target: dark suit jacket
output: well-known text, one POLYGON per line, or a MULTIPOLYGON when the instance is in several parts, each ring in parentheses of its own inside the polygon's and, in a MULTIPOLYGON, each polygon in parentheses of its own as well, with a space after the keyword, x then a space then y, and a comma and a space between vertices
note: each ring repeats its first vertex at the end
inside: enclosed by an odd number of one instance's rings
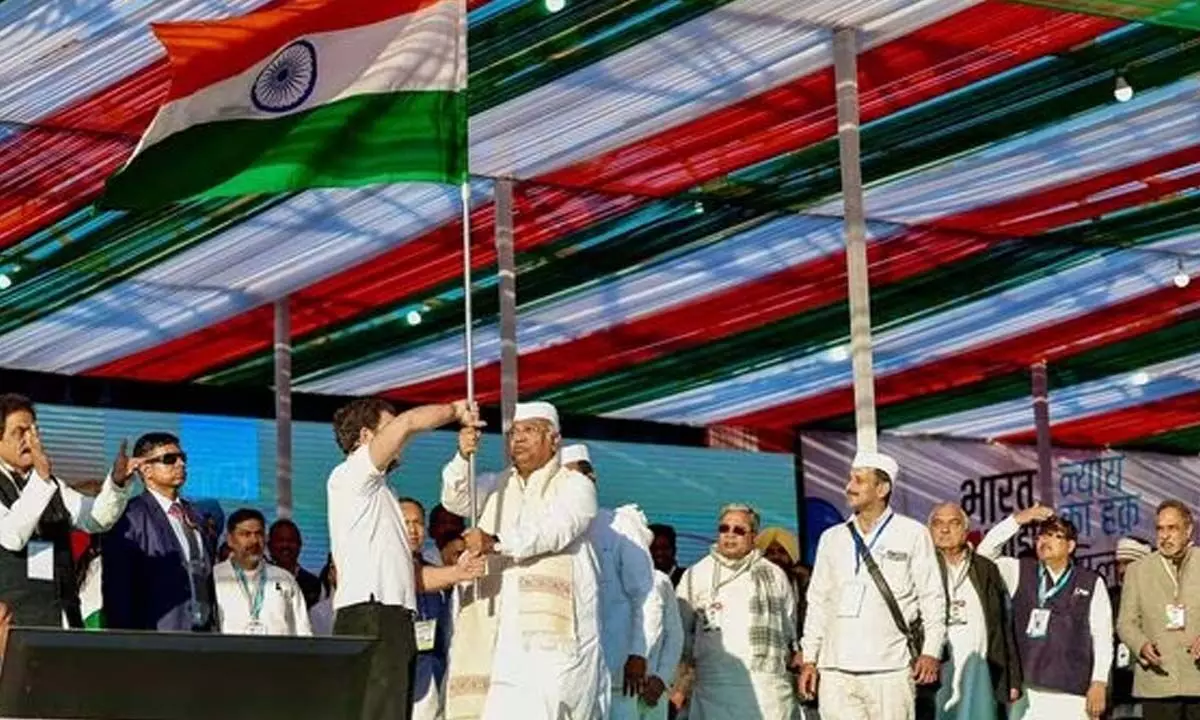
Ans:
MULTIPOLYGON (((1006 586, 995 564, 990 560, 972 552, 968 573, 968 578, 980 598, 985 618, 988 644, 987 649, 987 659, 996 702, 1002 706, 1009 703, 1009 688, 1022 688, 1023 677, 1013 621, 1009 607, 1010 600, 1006 586)), ((947 569, 943 557, 939 552, 938 561, 944 583, 947 578, 947 569)))
MULTIPOLYGON (((189 607, 191 588, 184 552, 159 502, 147 491, 130 500, 122 517, 103 538, 101 555, 103 564, 102 581, 103 602, 106 624, 108 628, 171 631, 190 631, 194 629, 189 607)), ((204 542, 208 572, 203 587, 197 591, 210 600, 215 597, 211 569, 215 551, 206 538, 204 542)), ((201 520, 193 508, 183 501, 184 508, 196 526, 201 520)), ((210 612, 206 630, 215 627, 215 613, 210 612)))

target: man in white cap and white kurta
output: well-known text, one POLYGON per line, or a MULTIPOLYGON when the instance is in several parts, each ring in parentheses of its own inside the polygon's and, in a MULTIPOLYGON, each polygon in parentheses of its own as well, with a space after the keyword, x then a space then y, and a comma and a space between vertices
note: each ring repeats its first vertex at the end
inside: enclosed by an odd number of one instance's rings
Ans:
MULTIPOLYGON (((662 609, 654 593, 654 567, 649 551, 652 534, 642 513, 636 505, 626 505, 616 509, 600 508, 588 531, 588 537, 599 560, 601 637, 601 645, 610 677, 610 720, 632 720, 638 717, 638 698, 648 680, 647 665, 649 651, 662 632, 662 609)), ((596 473, 586 445, 576 444, 562 448, 561 464, 596 481, 596 473)), ((657 689, 660 695, 666 687, 657 689)))
MULTIPOLYGON (((549 403, 518 403, 508 441, 512 467, 478 485, 478 524, 464 534, 468 551, 492 553, 489 571, 476 585, 460 588, 460 608, 451 644, 445 720, 598 720, 606 716, 608 692, 599 638, 597 564, 586 533, 597 511, 595 487, 588 478, 561 465, 559 457, 560 430, 557 411, 549 403)), ((459 437, 459 452, 443 470, 442 504, 451 512, 469 517, 471 509, 467 459, 478 449, 479 431, 464 428, 459 437)))
POLYGON ((802 642, 801 694, 809 698, 818 692, 822 720, 912 720, 915 714, 915 684, 929 684, 937 681, 945 636, 946 598, 932 540, 922 522, 894 513, 888 505, 900 470, 894 458, 875 452, 859 452, 854 459, 845 495, 854 513, 850 521, 828 528, 820 538, 808 592, 808 606, 802 642), (901 629, 885 598, 890 592, 905 627, 901 629), (874 564, 886 586, 881 589, 869 568, 874 564), (923 633, 914 629, 923 624, 923 633))

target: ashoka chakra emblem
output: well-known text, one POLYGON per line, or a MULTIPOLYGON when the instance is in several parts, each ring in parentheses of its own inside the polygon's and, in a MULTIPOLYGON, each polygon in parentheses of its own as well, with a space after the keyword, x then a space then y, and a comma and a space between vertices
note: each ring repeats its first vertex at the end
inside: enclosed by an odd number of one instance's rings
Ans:
POLYGON ((270 60, 255 80, 251 92, 251 101, 260 111, 277 113, 291 111, 302 105, 310 96, 314 90, 317 78, 316 50, 309 41, 299 40, 286 47, 270 60))

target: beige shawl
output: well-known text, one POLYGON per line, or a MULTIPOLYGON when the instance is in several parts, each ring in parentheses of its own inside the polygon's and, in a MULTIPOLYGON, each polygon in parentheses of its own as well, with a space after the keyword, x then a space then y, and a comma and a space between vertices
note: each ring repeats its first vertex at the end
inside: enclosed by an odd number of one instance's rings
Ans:
MULTIPOLYGON (((527 648, 570 650, 576 643, 571 555, 564 553, 555 553, 517 562, 498 556, 489 557, 488 573, 476 584, 460 585, 460 605, 450 646, 445 720, 475 720, 482 716, 489 687, 500 614, 500 593, 502 578, 517 582, 519 623, 523 646, 527 648)), ((514 527, 519 521, 528 522, 535 517, 551 502, 560 484, 559 479, 569 471, 561 468, 556 457, 523 482, 514 470, 510 469, 495 491, 488 496, 480 513, 479 528, 504 540, 504 529, 514 527)))

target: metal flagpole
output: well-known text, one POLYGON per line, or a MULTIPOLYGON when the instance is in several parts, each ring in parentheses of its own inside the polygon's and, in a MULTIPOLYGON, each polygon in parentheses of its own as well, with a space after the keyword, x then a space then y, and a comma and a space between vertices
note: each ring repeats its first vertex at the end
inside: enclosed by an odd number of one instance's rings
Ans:
POLYGON ((291 518, 293 511, 292 464, 292 414, 290 312, 288 296, 276 300, 274 304, 274 359, 276 406, 276 487, 277 516, 281 518, 291 518))
POLYGON ((513 420, 518 392, 517 376, 518 354, 516 331, 516 283, 514 253, 513 204, 514 181, 510 178, 500 178, 495 183, 495 241, 499 274, 501 358, 501 384, 502 434, 507 439, 513 420))
POLYGON ((1052 471, 1052 443, 1048 396, 1048 384, 1047 365, 1045 361, 1039 361, 1031 366, 1031 379, 1036 435, 1036 443, 1038 462, 1038 503, 1052 507, 1054 504, 1052 471))
POLYGON ((856 56, 856 29, 841 28, 834 31, 833 44, 838 129, 846 240, 852 369, 858 449, 864 451, 876 451, 877 439, 871 340, 870 299, 866 245, 866 229, 860 161, 860 127, 856 56))
MULTIPOLYGON (((473 404, 475 400, 473 327, 472 278, 470 224, 470 198, 471 192, 469 178, 461 186, 463 262, 464 312, 464 351, 466 367, 466 390, 468 402, 473 404)), ((468 458, 468 477, 471 515, 469 519, 471 528, 477 527, 478 515, 478 498, 476 478, 476 452, 468 458)))

